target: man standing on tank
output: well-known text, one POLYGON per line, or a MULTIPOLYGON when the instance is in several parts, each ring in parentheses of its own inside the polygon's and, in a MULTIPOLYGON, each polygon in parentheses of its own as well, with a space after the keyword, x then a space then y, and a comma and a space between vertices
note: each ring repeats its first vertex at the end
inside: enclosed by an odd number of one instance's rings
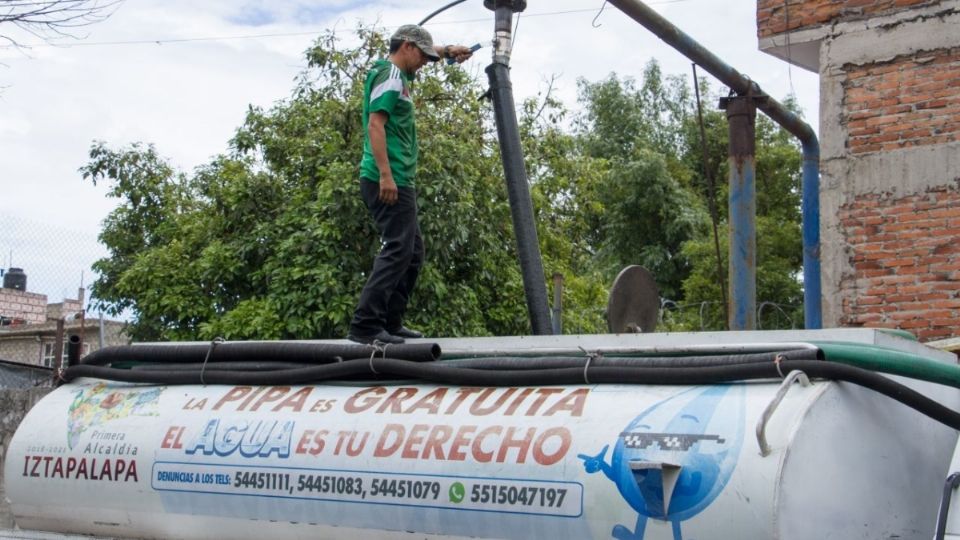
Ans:
POLYGON ((403 325, 403 316, 424 259, 424 248, 417 217, 415 182, 418 150, 413 101, 409 89, 417 71, 429 62, 449 58, 461 63, 472 56, 472 51, 466 46, 435 46, 429 33, 418 25, 403 25, 390 38, 389 58, 375 62, 366 79, 363 106, 364 147, 360 168, 360 192, 381 236, 382 247, 360 296, 347 339, 361 343, 400 344, 407 338, 420 338, 422 334, 403 325))

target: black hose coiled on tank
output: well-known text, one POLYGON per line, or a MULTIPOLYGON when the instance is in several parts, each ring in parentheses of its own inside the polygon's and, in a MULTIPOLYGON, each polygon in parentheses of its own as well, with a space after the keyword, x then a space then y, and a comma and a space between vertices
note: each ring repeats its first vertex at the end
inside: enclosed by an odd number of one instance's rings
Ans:
POLYGON ((801 370, 810 377, 849 382, 871 389, 898 401, 947 426, 960 430, 960 414, 901 384, 874 372, 846 365, 817 360, 794 360, 780 354, 775 361, 760 361, 745 363, 708 365, 689 367, 640 367, 632 365, 615 365, 619 359, 609 358, 605 365, 591 365, 582 359, 579 367, 524 369, 482 369, 460 366, 455 362, 416 362, 373 355, 367 358, 297 368, 255 372, 162 370, 152 371, 120 369, 84 364, 66 369, 62 376, 67 381, 80 377, 92 377, 127 382, 164 384, 216 384, 283 385, 306 384, 364 376, 411 378, 435 383, 470 386, 515 386, 593 384, 624 384, 689 385, 712 384, 763 379, 778 379, 790 371, 801 370))
POLYGON ((107 347, 93 352, 82 359, 81 365, 104 366, 118 363, 125 364, 148 363, 177 364, 204 364, 224 362, 287 362, 313 364, 322 364, 360 358, 368 358, 372 355, 388 352, 390 357, 418 362, 432 361, 438 359, 441 353, 439 345, 432 343, 424 343, 376 346, 372 345, 299 342, 214 342, 209 343, 159 344, 107 347))

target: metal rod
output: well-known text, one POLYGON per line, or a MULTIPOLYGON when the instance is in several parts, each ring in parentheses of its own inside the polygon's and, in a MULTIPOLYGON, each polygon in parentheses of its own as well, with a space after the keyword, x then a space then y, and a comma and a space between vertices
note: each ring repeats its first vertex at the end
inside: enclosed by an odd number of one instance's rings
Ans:
POLYGON ((934 540, 944 540, 946 532, 947 520, 952 493, 960 483, 960 472, 953 472, 947 478, 942 493, 938 515, 936 530, 934 540))
POLYGON ((553 276, 554 294, 552 316, 552 328, 555 335, 562 335, 562 296, 564 284, 564 276, 560 273, 554 273, 553 276))
POLYGON ((462 3, 467 0, 455 0, 431 13, 418 23, 419 26, 423 26, 427 22, 435 16, 450 8, 462 3))
POLYGON ((703 118, 701 99, 700 95, 696 64, 692 63, 693 83, 697 105, 698 123, 699 127, 702 156, 702 166, 704 177, 708 187, 709 204, 712 226, 717 268, 717 278, 720 284, 720 290, 725 313, 728 309, 726 280, 723 273, 721 248, 720 248, 718 228, 719 219, 716 201, 716 190, 714 177, 709 169, 706 136, 703 118))
MULTIPOLYGON (((765 114, 800 140, 802 146, 804 166, 802 171, 803 215, 804 295, 805 325, 807 329, 818 329, 822 327, 821 286, 819 233, 819 144, 815 133, 809 125, 774 99, 769 97, 757 106, 765 114)), ((638 0, 608 0, 616 7, 703 68, 740 95, 752 94, 756 96, 765 95, 759 85, 724 62, 653 10, 638 0)))

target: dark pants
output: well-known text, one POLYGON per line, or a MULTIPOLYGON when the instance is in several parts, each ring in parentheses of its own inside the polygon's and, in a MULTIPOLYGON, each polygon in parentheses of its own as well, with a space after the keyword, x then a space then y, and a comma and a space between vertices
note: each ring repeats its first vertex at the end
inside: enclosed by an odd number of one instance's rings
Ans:
POLYGON ((415 284, 424 259, 424 249, 417 217, 416 192, 414 188, 399 187, 398 201, 392 206, 379 201, 379 183, 361 179, 360 184, 361 195, 374 220, 382 241, 381 251, 375 260, 371 273, 362 291, 351 325, 350 334, 361 336, 373 335, 384 329, 388 331, 397 330, 401 325, 410 294, 415 284))

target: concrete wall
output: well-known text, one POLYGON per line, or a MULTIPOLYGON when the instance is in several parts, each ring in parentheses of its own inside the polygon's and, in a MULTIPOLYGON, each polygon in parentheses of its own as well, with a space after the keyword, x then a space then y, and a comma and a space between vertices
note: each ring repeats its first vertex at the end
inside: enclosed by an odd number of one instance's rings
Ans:
POLYGON ((65 299, 64 302, 48 304, 46 309, 47 311, 47 319, 59 319, 67 315, 74 314, 82 310, 82 303, 78 300, 65 299))
POLYGON ((960 247, 955 240, 960 232, 960 1, 880 0, 758 0, 758 35, 761 49, 820 73, 821 223, 824 325, 903 328, 926 340, 960 336, 960 247))
MULTIPOLYGON (((0 330, 0 359, 32 365, 43 365, 43 353, 45 344, 55 344, 56 338, 56 323, 48 322, 41 325, 22 325, 15 327, 5 327, 9 330, 0 330)), ((130 340, 123 332, 125 324, 117 321, 105 321, 104 330, 104 347, 130 344, 130 340)), ((95 319, 88 319, 85 323, 82 335, 85 348, 89 353, 99 350, 99 321, 95 319)), ((70 321, 66 326, 64 333, 64 341, 70 334, 81 335, 79 321, 70 321)))
POLYGON ((0 360, 15 362, 31 365, 42 365, 42 357, 43 347, 42 342, 35 337, 19 337, 15 339, 11 339, 0 336, 0 360))
POLYGON ((0 389, 0 529, 11 529, 14 524, 6 498, 4 490, 5 484, 3 474, 7 448, 18 425, 31 407, 51 390, 50 388, 36 388, 27 390, 13 389, 0 389))

